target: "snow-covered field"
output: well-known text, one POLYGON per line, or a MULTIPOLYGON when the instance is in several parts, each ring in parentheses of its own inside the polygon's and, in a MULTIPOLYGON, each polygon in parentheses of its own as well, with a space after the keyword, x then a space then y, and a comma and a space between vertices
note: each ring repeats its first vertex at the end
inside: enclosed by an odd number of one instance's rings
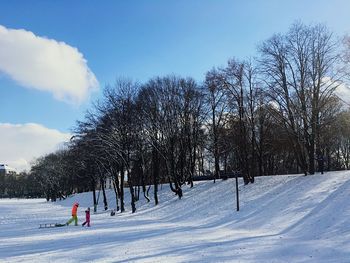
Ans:
MULTIPOLYGON (((136 214, 131 214, 129 203, 125 213, 111 217, 109 213, 91 214, 92 227, 87 228, 71 226, 47 229, 38 229, 39 223, 65 223, 70 216, 71 205, 76 201, 80 202, 79 215, 79 222, 83 223, 85 207, 91 206, 91 193, 79 194, 61 202, 54 203, 38 200, 0 199, 0 262, 184 262, 350 262, 350 172, 331 172, 323 175, 258 177, 255 184, 244 186, 240 180, 240 199, 241 211, 235 212, 235 183, 233 179, 214 182, 199 182, 191 189, 185 186, 183 200, 178 200, 165 185, 160 192, 160 203, 156 208, 152 202, 147 204, 143 199, 139 201, 136 214)), ((114 207, 113 192, 108 192, 110 203, 114 207)))

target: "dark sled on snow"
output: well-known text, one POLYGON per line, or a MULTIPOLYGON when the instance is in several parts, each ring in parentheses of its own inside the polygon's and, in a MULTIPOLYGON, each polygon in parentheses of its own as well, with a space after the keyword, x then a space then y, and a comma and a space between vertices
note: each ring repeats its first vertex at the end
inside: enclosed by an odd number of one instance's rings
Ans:
POLYGON ((54 223, 44 223, 46 224, 41 224, 40 223, 39 228, 48 228, 61 227, 66 226, 66 224, 54 223))

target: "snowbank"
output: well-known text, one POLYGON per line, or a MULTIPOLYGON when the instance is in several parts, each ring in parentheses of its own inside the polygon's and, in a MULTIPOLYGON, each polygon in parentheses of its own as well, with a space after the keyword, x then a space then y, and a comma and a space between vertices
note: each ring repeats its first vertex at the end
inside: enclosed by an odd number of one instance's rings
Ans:
MULTIPOLYGON (((152 200, 149 204, 143 198, 137 204, 137 214, 131 214, 127 188, 126 190, 126 212, 112 217, 107 213, 91 214, 92 228, 86 228, 73 226, 48 229, 38 229, 39 223, 65 223, 70 216, 71 205, 76 201, 80 202, 79 221, 83 223, 85 207, 92 206, 92 193, 78 194, 58 203, 48 203, 43 200, 32 200, 0 199, 0 262, 95 262, 350 262, 350 206, 349 202, 350 184, 350 172, 344 171, 309 176, 290 175, 263 177, 256 178, 256 184, 244 186, 240 180, 240 211, 236 212, 234 179, 214 182, 196 182, 194 188, 184 187, 184 197, 180 201, 165 185, 160 191, 159 196, 160 204, 155 207, 152 200)), ((115 196, 110 190, 107 194, 111 209, 115 207, 115 196)), ((102 196, 100 196, 98 211, 102 211, 102 196)))

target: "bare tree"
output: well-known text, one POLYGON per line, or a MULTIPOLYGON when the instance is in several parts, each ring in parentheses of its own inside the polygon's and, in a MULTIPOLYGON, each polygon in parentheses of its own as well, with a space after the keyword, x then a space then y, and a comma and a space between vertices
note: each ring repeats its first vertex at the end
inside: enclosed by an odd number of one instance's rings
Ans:
POLYGON ((206 74, 205 86, 206 96, 206 102, 208 109, 208 114, 210 114, 207 120, 207 125, 209 133, 210 146, 209 147, 210 151, 213 155, 214 159, 214 181, 220 177, 220 163, 219 140, 219 130, 222 130, 225 126, 228 120, 227 116, 229 115, 230 109, 224 88, 223 76, 219 70, 213 69, 206 74))
POLYGON ((338 85, 339 81, 338 77, 334 72, 334 68, 340 58, 336 52, 336 44, 327 28, 321 25, 311 26, 305 26, 301 24, 294 24, 286 35, 276 35, 264 42, 260 48, 261 58, 261 66, 265 76, 266 83, 270 89, 271 98, 278 108, 277 114, 281 124, 288 133, 299 165, 305 174, 309 173, 313 174, 315 170, 314 162, 316 148, 323 146, 315 144, 321 126, 320 115, 333 95, 333 92, 338 85))

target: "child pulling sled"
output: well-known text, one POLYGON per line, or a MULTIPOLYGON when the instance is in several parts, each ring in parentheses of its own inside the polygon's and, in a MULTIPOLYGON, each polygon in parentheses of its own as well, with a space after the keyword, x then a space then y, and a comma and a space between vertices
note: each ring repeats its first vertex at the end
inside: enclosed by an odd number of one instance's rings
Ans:
POLYGON ((78 225, 77 210, 79 206, 79 203, 76 202, 76 204, 75 202, 72 208, 72 218, 69 220, 68 220, 66 224, 67 226, 74 221, 75 222, 75 226, 77 226, 78 225))

